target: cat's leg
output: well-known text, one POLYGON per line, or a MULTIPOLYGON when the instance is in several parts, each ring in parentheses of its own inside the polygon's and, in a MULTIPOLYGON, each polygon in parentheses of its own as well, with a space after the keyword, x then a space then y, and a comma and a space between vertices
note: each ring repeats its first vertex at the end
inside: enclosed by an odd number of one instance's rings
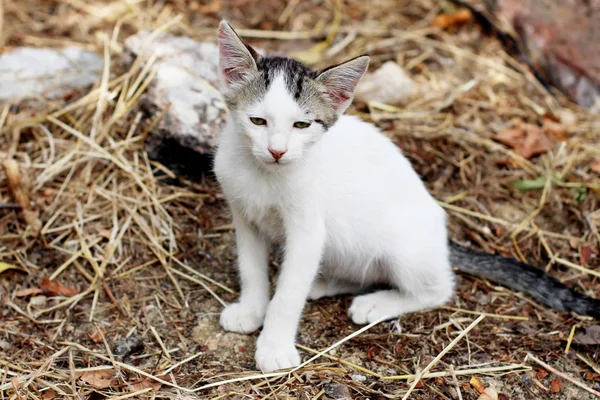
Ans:
POLYGON ((295 345, 295 339, 300 318, 312 283, 317 275, 325 239, 325 232, 324 223, 316 217, 317 213, 313 212, 304 216, 292 216, 290 226, 286 226, 286 241, 285 254, 277 284, 275 293, 268 307, 263 329, 257 341, 256 350, 256 358, 259 368, 266 372, 298 366, 301 359, 295 345))
POLYGON ((261 327, 263 323, 269 299, 268 260, 268 253, 269 247, 267 241, 251 226, 242 218, 241 214, 232 208, 233 220, 235 229, 238 254, 238 264, 241 290, 241 294, 237 302, 226 307, 221 314, 220 321, 221 325, 225 330, 240 333, 249 333, 255 331, 261 327))
POLYGON ((443 305, 450 300, 454 292, 455 279, 444 249, 440 249, 439 255, 428 251, 408 251, 413 254, 402 254, 389 260, 390 284, 398 289, 384 290, 359 296, 354 299, 348 312, 354 323, 361 324, 371 323, 382 318, 391 319, 406 313, 414 312, 443 305))
POLYGON ((344 294, 356 294, 361 292, 364 288, 357 284, 333 280, 327 280, 320 278, 313 283, 308 298, 310 300, 316 300, 325 297, 331 297, 344 294))

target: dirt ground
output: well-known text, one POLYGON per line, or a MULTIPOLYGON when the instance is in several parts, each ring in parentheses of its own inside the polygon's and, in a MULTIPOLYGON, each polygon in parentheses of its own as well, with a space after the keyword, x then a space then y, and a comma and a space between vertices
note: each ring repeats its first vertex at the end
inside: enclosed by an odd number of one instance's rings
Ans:
MULTIPOLYGON (((116 95, 104 103, 98 86, 59 101, 0 106, 0 159, 15 158, 32 204, 31 215, 18 209, 0 208, 0 261, 17 267, 0 273, 0 399, 109 398, 275 398, 322 399, 329 398, 396 399, 405 397, 415 377, 436 361, 407 397, 413 399, 480 399, 480 389, 492 387, 501 399, 593 399, 600 390, 600 340, 596 321, 547 309, 523 295, 469 276, 459 276, 457 294, 449 306, 410 315, 360 331, 346 315, 351 296, 310 302, 304 312, 297 341, 304 361, 337 343, 334 348, 295 372, 261 376, 255 369, 253 355, 256 336, 225 333, 217 322, 221 309, 237 298, 233 230, 222 196, 209 173, 200 181, 190 182, 147 158, 142 142, 160 115, 144 116, 136 108, 146 74, 141 65, 124 71, 115 61, 107 91, 116 95), (448 346, 450 350, 438 361, 434 359, 448 346)), ((401 65, 415 81, 420 91, 402 107, 356 103, 349 111, 375 123, 400 146, 448 214, 451 237, 476 248, 527 260, 579 291, 600 298, 600 195, 600 117, 569 102, 559 93, 550 94, 506 51, 494 35, 483 32, 475 21, 442 29, 430 25, 436 15, 455 12, 452 2, 425 0, 329 1, 227 0, 195 1, 156 1, 0 0, 4 7, 1 28, 4 52, 15 46, 55 47, 73 45, 102 52, 104 35, 111 39, 110 60, 118 60, 125 37, 143 29, 156 29, 180 16, 168 29, 174 33, 212 42, 218 21, 225 16, 254 46, 301 56, 319 68, 365 52, 372 55, 372 71, 389 59, 401 65), (511 130, 521 135, 544 135, 550 140, 534 155, 501 137, 511 130)), ((4 173, 0 171, 0 205, 14 203, 4 173)), ((273 258, 273 277, 278 266, 273 258)))

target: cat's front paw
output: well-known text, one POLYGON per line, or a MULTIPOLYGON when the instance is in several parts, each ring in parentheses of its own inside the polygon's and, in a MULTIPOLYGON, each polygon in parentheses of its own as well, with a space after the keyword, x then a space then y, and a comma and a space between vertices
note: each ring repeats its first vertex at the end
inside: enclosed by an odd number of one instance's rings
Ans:
POLYGON ((235 303, 226 307, 221 314, 220 323, 223 328, 228 331, 245 334, 253 332, 259 329, 262 325, 264 320, 265 312, 264 308, 246 303, 235 303))
POLYGON ((293 342, 288 343, 278 340, 271 340, 262 336, 261 334, 257 342, 256 352, 255 356, 257 363, 257 367, 264 372, 272 372, 278 370, 292 368, 298 366, 301 361, 300 356, 293 342))

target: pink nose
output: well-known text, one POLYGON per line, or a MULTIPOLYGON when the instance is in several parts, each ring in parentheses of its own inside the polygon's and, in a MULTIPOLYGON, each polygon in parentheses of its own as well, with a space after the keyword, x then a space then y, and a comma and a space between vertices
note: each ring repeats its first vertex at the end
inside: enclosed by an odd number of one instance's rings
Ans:
POLYGON ((273 158, 277 161, 281 159, 286 152, 288 150, 277 150, 271 149, 269 148, 268 150, 271 154, 273 158))

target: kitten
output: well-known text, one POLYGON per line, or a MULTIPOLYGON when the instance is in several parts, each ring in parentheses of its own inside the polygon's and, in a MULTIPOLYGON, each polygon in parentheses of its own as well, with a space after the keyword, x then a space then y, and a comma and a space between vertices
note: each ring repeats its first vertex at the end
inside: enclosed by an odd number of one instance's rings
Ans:
POLYGON ((599 316, 599 302, 574 292, 546 275, 543 271, 515 260, 472 251, 448 240, 445 213, 432 197, 401 151, 373 125, 343 114, 352 101, 354 89, 368 67, 369 57, 362 56, 316 73, 294 59, 274 56, 260 56, 238 36, 227 22, 221 21, 218 34, 222 91, 230 111, 228 124, 222 134, 214 162, 214 170, 231 210, 236 233, 241 291, 239 301, 228 306, 221 315, 221 325, 228 331, 247 333, 263 328, 257 342, 256 361, 264 372, 297 366, 301 360, 294 343, 298 325, 306 300, 346 293, 364 293, 367 288, 382 284, 392 288, 356 296, 349 309, 349 317, 358 325, 442 305, 453 297, 455 280, 451 265, 471 274, 485 277, 527 293, 544 303, 558 309, 599 316), (271 301, 268 276, 268 255, 271 243, 281 243, 285 250, 275 293, 271 301))

